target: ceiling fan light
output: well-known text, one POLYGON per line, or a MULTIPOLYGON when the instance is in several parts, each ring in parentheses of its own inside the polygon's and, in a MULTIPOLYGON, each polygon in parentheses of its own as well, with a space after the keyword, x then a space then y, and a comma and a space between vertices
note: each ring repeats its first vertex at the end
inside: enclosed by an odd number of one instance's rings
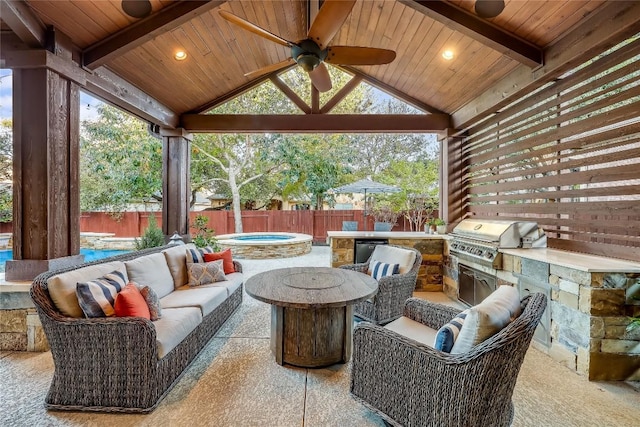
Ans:
POLYGON ((475 5, 475 12, 479 17, 487 19, 488 18, 493 18, 497 16, 504 10, 505 6, 504 0, 476 0, 475 5))
POLYGON ((152 6, 150 0, 122 0, 121 5, 123 11, 128 15, 134 18, 143 18, 149 15, 152 10, 152 6))
POLYGON ((296 61, 304 71, 309 72, 313 71, 320 63, 320 59, 316 55, 310 54, 302 54, 296 58, 296 61))

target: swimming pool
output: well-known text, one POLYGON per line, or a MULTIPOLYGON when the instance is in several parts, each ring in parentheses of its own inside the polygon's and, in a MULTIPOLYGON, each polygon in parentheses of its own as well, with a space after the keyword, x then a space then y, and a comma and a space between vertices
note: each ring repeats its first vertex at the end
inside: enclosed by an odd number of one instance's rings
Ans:
POLYGON ((298 256, 306 254, 311 251, 312 241, 312 236, 307 234, 276 232, 263 233, 257 232, 255 233, 241 233, 222 235, 217 236, 218 242, 223 248, 230 248, 234 258, 245 259, 258 259, 281 258, 298 256))
MULTIPOLYGON (((85 262, 92 261, 109 257, 126 253, 132 251, 126 250, 114 250, 106 249, 102 250, 96 249, 81 248, 79 253, 85 256, 85 262)), ((0 273, 5 271, 5 261, 13 259, 13 255, 12 250, 0 250, 0 273)))

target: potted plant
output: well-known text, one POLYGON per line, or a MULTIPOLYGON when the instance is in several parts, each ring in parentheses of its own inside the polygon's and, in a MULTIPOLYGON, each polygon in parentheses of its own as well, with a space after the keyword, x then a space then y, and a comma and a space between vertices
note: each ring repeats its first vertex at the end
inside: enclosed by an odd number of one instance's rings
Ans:
POLYGON ((437 218, 433 220, 434 226, 435 224, 437 234, 446 234, 446 222, 440 218, 437 218))

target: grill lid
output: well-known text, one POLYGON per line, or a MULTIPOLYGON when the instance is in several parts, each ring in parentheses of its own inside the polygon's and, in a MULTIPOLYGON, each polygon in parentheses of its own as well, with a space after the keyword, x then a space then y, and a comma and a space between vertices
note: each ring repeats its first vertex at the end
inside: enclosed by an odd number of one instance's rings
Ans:
POLYGON ((477 240, 496 245, 500 248, 537 247, 546 247, 546 237, 536 222, 521 221, 480 219, 465 219, 458 224, 451 233, 456 236, 477 240))

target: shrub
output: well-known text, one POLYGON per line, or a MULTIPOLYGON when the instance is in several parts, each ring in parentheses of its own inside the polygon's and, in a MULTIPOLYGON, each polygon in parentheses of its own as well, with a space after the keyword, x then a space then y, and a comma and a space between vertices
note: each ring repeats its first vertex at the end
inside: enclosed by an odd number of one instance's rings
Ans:
POLYGON ((135 239, 135 248, 138 250, 156 247, 164 245, 165 243, 164 235, 162 231, 158 226, 155 215, 150 215, 148 219, 148 225, 140 239, 135 239))
POLYGON ((221 249, 216 238, 214 229, 208 228, 207 225, 209 218, 205 216, 201 215, 197 215, 195 218, 194 224, 190 227, 196 231, 192 237, 192 241, 196 246, 201 248, 204 247, 209 246, 215 251, 220 251, 221 249))

